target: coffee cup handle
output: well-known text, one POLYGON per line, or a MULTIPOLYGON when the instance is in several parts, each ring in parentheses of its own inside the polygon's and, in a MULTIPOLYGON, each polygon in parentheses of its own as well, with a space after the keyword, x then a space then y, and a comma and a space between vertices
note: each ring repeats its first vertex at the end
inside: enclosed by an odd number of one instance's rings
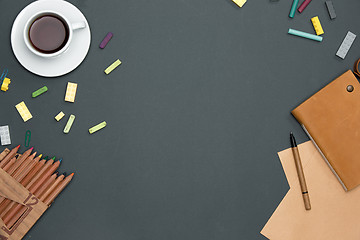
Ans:
POLYGON ((85 22, 75 22, 77 23, 72 23, 71 26, 72 31, 73 30, 85 28, 86 26, 85 22))

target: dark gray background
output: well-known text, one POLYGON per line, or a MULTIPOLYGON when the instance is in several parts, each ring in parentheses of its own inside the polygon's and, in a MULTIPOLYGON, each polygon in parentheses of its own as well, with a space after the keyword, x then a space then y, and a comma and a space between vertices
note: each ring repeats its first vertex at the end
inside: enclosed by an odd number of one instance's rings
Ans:
POLYGON ((85 61, 74 71, 62 77, 50 79, 31 74, 18 63, 11 50, 10 35, 12 24, 17 15, 30 1, 1 0, 0 5, 0 67, 7 67, 12 81, 9 92, 0 92, 0 125, 9 125, 13 146, 24 143, 25 130, 32 130, 31 144, 39 153, 64 158, 59 171, 76 172, 74 180, 26 236, 31 239, 65 239, 184 240, 211 240, 266 239, 259 233, 289 188, 276 152, 289 147, 289 132, 293 131, 299 143, 309 140, 289 112, 295 107, 329 82, 350 68, 359 56, 359 39, 355 42, 344 61, 334 55, 348 30, 360 35, 360 0, 333 0, 338 18, 331 22, 323 0, 314 0, 303 13, 290 20, 288 15, 292 1, 249 0, 241 9, 229 0, 108 0, 104 1, 74 0, 70 1, 84 13, 91 27, 92 43, 85 61), (318 15, 325 32, 322 43, 287 35, 289 27, 314 34, 310 18, 318 15), (75 104, 63 102, 67 81, 79 83, 75 104), (24 99, 34 118, 23 123, 14 106, 24 99), (108 76, 103 73, 104 69, 119 57, 124 63, 108 76), (70 113, 77 116, 69 135, 61 133, 70 113), (90 127, 104 120, 109 124, 105 129, 92 135, 87 132, 90 127), (99 49, 99 44, 109 30, 115 35, 104 50, 99 49), (31 93, 46 84, 50 91, 35 99, 31 99, 31 93), (53 118, 61 109, 67 116, 58 123, 53 118))

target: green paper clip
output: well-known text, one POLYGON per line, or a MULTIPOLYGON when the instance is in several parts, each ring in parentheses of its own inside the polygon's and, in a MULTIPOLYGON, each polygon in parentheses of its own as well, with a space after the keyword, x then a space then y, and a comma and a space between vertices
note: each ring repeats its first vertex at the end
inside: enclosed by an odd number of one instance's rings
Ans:
POLYGON ((100 130, 106 126, 107 125, 106 121, 104 121, 96 125, 89 129, 89 133, 91 134, 96 132, 96 131, 100 130))
POLYGON ((48 88, 45 86, 37 90, 32 93, 32 97, 34 98, 48 91, 48 88))
POLYGON ((75 115, 71 114, 69 117, 68 121, 65 127, 63 132, 67 134, 67 132, 68 134, 70 130, 73 123, 75 119, 75 115))
POLYGON ((31 140, 31 131, 29 130, 27 130, 25 136, 25 147, 29 147, 29 144, 31 140))

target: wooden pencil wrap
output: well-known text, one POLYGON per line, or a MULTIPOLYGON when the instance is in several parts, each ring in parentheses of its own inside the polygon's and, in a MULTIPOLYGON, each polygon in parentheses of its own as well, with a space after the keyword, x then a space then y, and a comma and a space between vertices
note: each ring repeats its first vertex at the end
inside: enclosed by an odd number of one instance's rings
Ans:
MULTIPOLYGON (((12 227, 9 230, 1 219, 0 221, 0 240, 21 240, 24 236, 36 222, 40 217, 44 213, 48 207, 45 203, 42 202, 31 193, 23 186, 7 173, 2 169, 0 167, 0 195, 16 202, 23 205, 27 208, 26 211, 12 227)), ((0 154, 0 158, 1 157, 5 151, 0 154)))

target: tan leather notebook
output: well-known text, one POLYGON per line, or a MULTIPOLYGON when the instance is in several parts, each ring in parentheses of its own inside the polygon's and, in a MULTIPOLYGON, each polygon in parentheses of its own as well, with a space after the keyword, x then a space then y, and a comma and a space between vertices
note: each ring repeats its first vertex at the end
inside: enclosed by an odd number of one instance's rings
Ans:
POLYGON ((346 191, 353 189, 360 184, 360 84, 351 70, 349 70, 330 83, 296 108, 291 112, 314 143, 327 163, 346 191))

